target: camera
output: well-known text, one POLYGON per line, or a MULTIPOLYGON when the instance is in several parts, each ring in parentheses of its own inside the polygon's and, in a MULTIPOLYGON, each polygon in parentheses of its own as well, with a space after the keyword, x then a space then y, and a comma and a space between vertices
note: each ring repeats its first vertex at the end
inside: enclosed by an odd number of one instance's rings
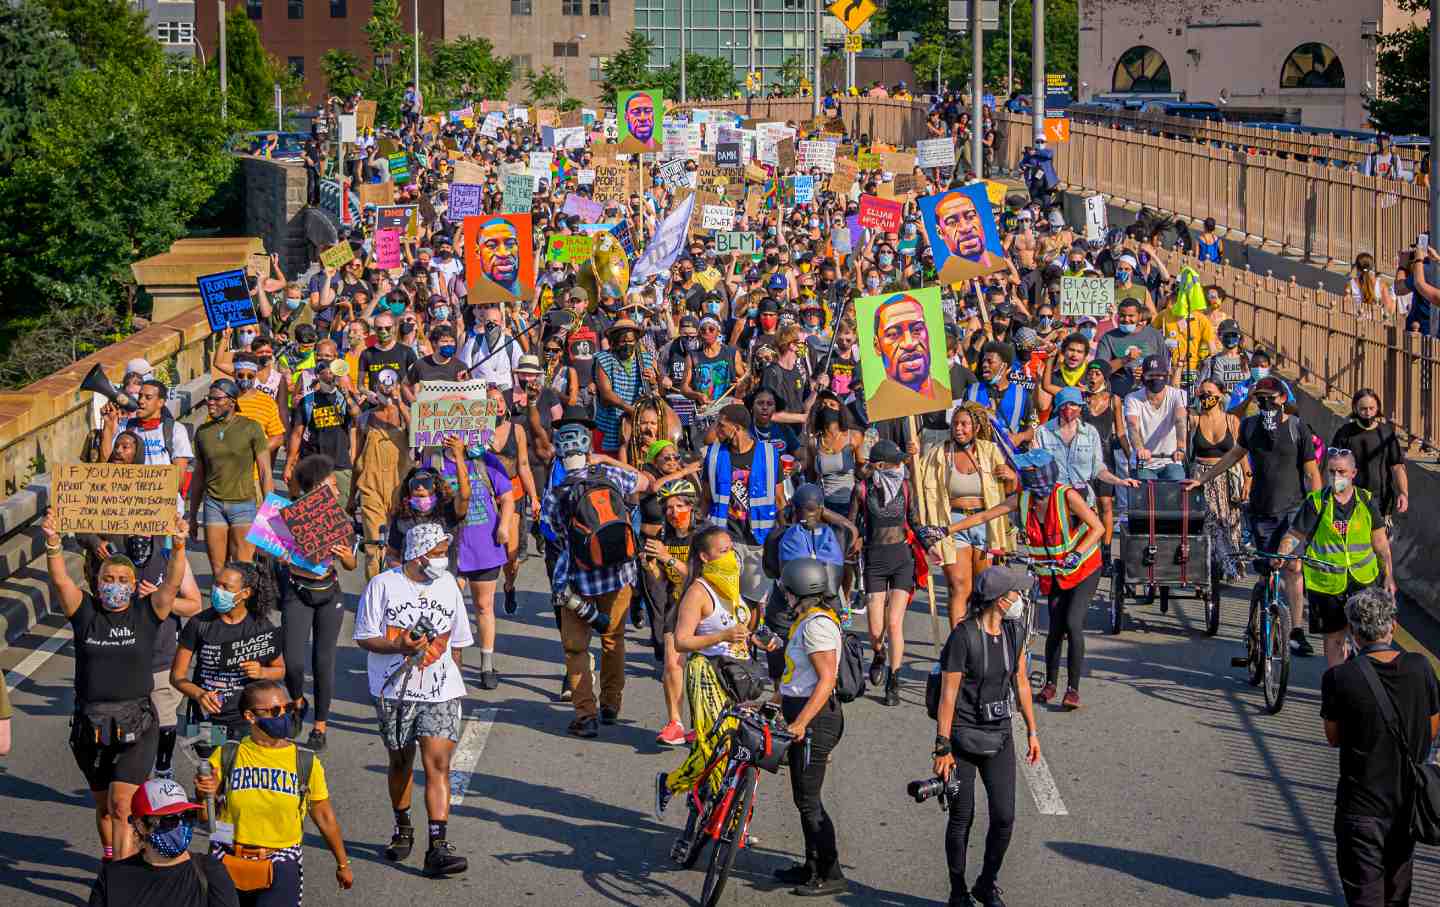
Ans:
POLYGON ((561 595, 560 604, 565 608, 571 611, 580 619, 588 623, 596 633, 605 633, 610 628, 610 618, 609 614, 601 612, 594 603, 579 596, 571 589, 567 588, 561 595))
POLYGON ((407 632, 412 642, 424 639, 430 640, 438 636, 438 629, 431 620, 429 615, 422 615, 417 620, 415 624, 411 626, 407 632))
POLYGON ((958 795, 960 784, 954 777, 948 782, 939 776, 935 776, 928 779, 910 781, 907 786, 907 793, 917 803, 922 803, 938 795, 942 810, 948 810, 951 799, 958 795))

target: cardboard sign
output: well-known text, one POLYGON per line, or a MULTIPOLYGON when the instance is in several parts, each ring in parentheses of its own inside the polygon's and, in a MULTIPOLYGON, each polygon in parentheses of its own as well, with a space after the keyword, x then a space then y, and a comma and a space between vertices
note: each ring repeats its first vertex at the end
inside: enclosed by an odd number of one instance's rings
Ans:
POLYGON ((357 131, 373 130, 379 103, 374 100, 362 100, 356 103, 355 117, 357 131))
POLYGON ((467 216, 477 216, 483 213, 483 185, 471 183, 453 183, 450 188, 447 215, 450 220, 460 220, 467 216))
POLYGON ((405 230, 411 218, 411 206, 387 206, 378 209, 376 225, 377 230, 405 230))
POLYGON ((534 192, 534 178, 528 174, 505 174, 503 185, 502 210, 507 213, 527 213, 531 211, 534 192))
POLYGON ((794 138, 787 137, 777 142, 775 146, 775 153, 777 165, 782 169, 795 169, 797 162, 794 138))
POLYGON ((876 170, 881 168, 880 156, 872 151, 859 151, 857 154, 857 164, 860 170, 876 170))
POLYGON ((1075 317, 1088 316, 1101 320, 1109 317, 1114 309, 1115 297, 1114 282, 1113 278, 1095 277, 1061 276, 1061 317, 1075 317))
POLYGON ((855 161, 845 158, 836 158, 834 162, 834 168, 828 184, 829 191, 838 195, 848 194, 854 184, 859 172, 859 168, 855 161))
POLYGON ((954 168, 956 160, 954 142, 948 138, 936 138, 938 139, 921 140, 916 143, 917 152, 916 163, 921 169, 942 168, 954 168))
POLYGON ((718 232, 715 237, 717 254, 736 253, 749 255, 756 251, 756 233, 748 231, 743 232, 718 232))
POLYGON ((602 204, 575 193, 569 193, 562 209, 563 214, 579 216, 583 222, 596 222, 603 216, 604 208, 602 204))
POLYGON ((915 178, 913 172, 895 173, 892 182, 893 191, 896 197, 901 197, 913 194, 916 184, 915 178))
POLYGON ((227 271, 198 277, 197 282, 207 318, 212 331, 219 332, 227 327, 257 324, 257 317, 244 268, 227 271))
POLYGON ((452 180, 456 183, 462 183, 483 184, 486 180, 487 175, 485 169, 471 161, 456 161, 453 166, 453 173, 452 180))
POLYGON ((902 224, 902 206, 899 202, 862 194, 860 198, 858 218, 861 226, 888 232, 898 232, 902 224))
POLYGON ((745 165, 744 172, 744 177, 747 182, 755 184, 761 184, 769 178, 767 171, 762 167, 753 163, 745 165))
POLYGON ((733 228, 735 216, 735 210, 729 207, 714 205, 708 205, 702 208, 702 225, 704 229, 728 231, 733 228))
POLYGON ((382 183, 363 183, 358 186, 358 195, 362 206, 374 205, 378 206, 391 204, 394 200, 394 183, 389 181, 382 183))
POLYGON ((339 269, 343 267, 355 258, 354 250, 348 241, 341 241, 321 251, 320 256, 321 263, 326 267, 339 269))
POLYGON ((590 259, 593 249, 594 237, 587 234, 552 234, 549 239, 546 253, 547 261, 577 265, 590 259))
POLYGON ((741 157, 740 146, 738 142, 729 142, 717 144, 715 155, 717 167, 737 169, 741 166, 741 157))
POLYGON ((140 465, 96 463, 59 465, 51 477, 51 496, 56 515, 57 530, 61 533, 89 533, 149 535, 167 535, 173 531, 177 520, 177 503, 182 467, 169 465, 140 465))
POLYGON ((289 499, 276 493, 268 494, 260 506, 245 540, 282 561, 297 566, 306 571, 317 575, 326 572, 329 557, 318 563, 307 560, 299 552, 295 541, 281 516, 281 511, 291 503, 289 499))
POLYGON ((613 204, 623 207, 628 203, 629 193, 628 171, 618 165, 597 165, 594 172, 595 176, 592 191, 592 197, 603 204, 613 204))
POLYGON ((832 142, 820 140, 807 140, 799 143, 798 150, 798 161, 801 168, 806 170, 817 168, 825 173, 833 173, 835 169, 836 145, 832 142))
POLYGON ((916 155, 905 152, 881 151, 879 155, 882 169, 891 173, 907 173, 913 171, 916 165, 916 155))
POLYGON ((1105 196, 1096 194, 1085 197, 1085 237, 1088 241, 1101 242, 1108 229, 1108 216, 1105 196))
POLYGON ((488 399, 488 382, 472 380, 462 382, 422 381, 412 408, 410 428, 410 442, 412 447, 438 446, 448 437, 459 435, 469 444, 482 446, 488 443, 505 411, 504 400, 492 401, 488 399))
POLYGON ((683 158, 662 163, 657 170, 662 186, 672 189, 687 188, 691 187, 690 176, 685 167, 686 162, 683 158))
POLYGON ((383 269, 403 268, 403 260, 401 248, 401 231, 390 229, 376 231, 375 244, 376 266, 383 269))
POLYGON ((309 560, 317 561, 331 556, 331 549, 337 545, 352 546, 355 538, 353 521, 343 508, 328 484, 324 484, 302 496, 281 511, 282 519, 295 541, 298 552, 309 560))

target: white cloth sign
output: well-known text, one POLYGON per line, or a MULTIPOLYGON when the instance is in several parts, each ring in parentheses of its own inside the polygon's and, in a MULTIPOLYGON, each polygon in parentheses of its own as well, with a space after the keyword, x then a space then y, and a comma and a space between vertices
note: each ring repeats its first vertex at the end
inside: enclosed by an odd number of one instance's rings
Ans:
POLYGON ((1093 277, 1061 276, 1061 300, 1060 309, 1062 317, 1078 317, 1087 316, 1102 320, 1110 316, 1113 310, 1115 298, 1114 282, 1113 278, 1093 277))
POLYGON ((948 138, 922 140, 917 142, 916 166, 922 169, 954 167, 956 162, 954 143, 948 138))

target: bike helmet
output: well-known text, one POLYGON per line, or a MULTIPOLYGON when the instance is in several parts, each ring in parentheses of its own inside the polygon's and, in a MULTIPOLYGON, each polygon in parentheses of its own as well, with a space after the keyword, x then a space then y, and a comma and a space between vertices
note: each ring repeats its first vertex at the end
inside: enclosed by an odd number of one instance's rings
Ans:
POLYGON ((782 568, 780 582, 783 589, 803 606, 817 604, 821 601, 836 601, 839 595, 842 566, 837 564, 828 564, 813 558, 797 558, 787 561, 782 568))
POLYGON ((572 423, 556 428, 554 435, 554 445, 559 456, 563 459, 567 457, 588 455, 592 449, 592 434, 584 425, 572 423))
POLYGON ((1105 242, 1101 239, 1096 239, 1092 240, 1085 240, 1085 248, 1092 253, 1100 251, 1105 246, 1105 242))
POLYGON ((812 483, 806 483, 797 488, 793 496, 792 501, 797 512, 813 507, 824 507, 824 495, 819 486, 812 483))
POLYGON ((1042 449, 1035 449, 1019 455, 1015 459, 1015 466, 1023 488, 1031 493, 1048 495, 1059 481, 1059 465, 1051 453, 1042 449))
POLYGON ((667 481, 660 486, 658 493, 658 497, 662 502, 673 497, 689 497, 692 501, 698 497, 698 488, 693 481, 687 478, 680 478, 667 481))

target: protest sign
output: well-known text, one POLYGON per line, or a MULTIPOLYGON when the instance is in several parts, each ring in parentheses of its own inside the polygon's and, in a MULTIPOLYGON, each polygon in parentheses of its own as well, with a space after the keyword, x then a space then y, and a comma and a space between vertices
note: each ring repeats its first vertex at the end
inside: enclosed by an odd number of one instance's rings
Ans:
POLYGON ((339 268, 343 267, 355 258, 354 250, 348 241, 341 241, 321 251, 320 258, 322 265, 328 268, 339 268))
POLYGON ((936 138, 938 139, 921 140, 916 143, 917 153, 916 163, 921 169, 942 168, 952 168, 956 163, 954 142, 948 138, 936 138))
POLYGON ((504 400, 491 401, 488 397, 488 383, 480 380, 458 382, 422 381, 412 408, 410 428, 411 447, 437 446, 450 436, 460 435, 468 444, 482 446, 489 442, 505 409, 504 400))
POLYGON ((751 163, 746 165, 744 169, 744 178, 747 182, 757 184, 762 183, 769 178, 766 169, 756 164, 751 163))
POLYGON ((1108 219, 1105 196, 1096 194, 1085 197, 1085 237, 1089 242, 1101 242, 1108 228, 1108 219))
POLYGON ((881 168, 885 171, 892 173, 907 173, 916 168, 916 154, 905 152, 881 151, 879 153, 881 168))
POLYGON ((399 268, 404 266, 401 251, 401 233, 398 229, 377 230, 375 237, 376 266, 383 269, 399 268))
POLYGON ((361 100, 356 103, 355 119, 357 131, 373 130, 378 107, 378 102, 374 100, 361 100))
POLYGON ((331 549, 338 545, 352 546, 355 538, 354 523, 341 505, 330 485, 323 484, 282 509, 281 517, 295 541, 298 552, 308 560, 319 561, 331 556, 331 549))
POLYGON ((391 206, 380 207, 377 211, 377 219, 376 226, 378 230, 404 230, 409 223, 411 206, 391 206))
POLYGON ((353 144, 357 141, 356 114, 342 114, 339 117, 339 142, 353 144))
POLYGON ((554 128, 551 132, 552 139, 551 144, 552 148, 571 150, 584 149, 586 132, 583 126, 576 125, 572 127, 562 127, 554 128))
POLYGON ((704 229, 728 231, 733 228, 735 213, 734 208, 716 205, 708 205, 702 208, 702 225, 704 229))
POLYGON ((531 211, 534 191, 534 178, 528 174, 508 174, 504 176, 502 203, 502 211, 509 213, 527 213, 531 211))
POLYGON ((453 220, 460 220, 467 216, 475 216, 483 213, 483 186, 479 184, 457 182, 451 185, 448 203, 448 219, 453 220))
POLYGON ((741 157, 740 146, 738 142, 725 142, 717 145, 715 156, 717 167, 738 169, 741 165, 741 157))
POLYGON ((486 114, 484 121, 481 127, 481 135, 488 138, 495 138, 499 136, 500 131, 505 125, 505 116, 503 112, 491 112, 486 114))
POLYGON ((898 199, 914 193, 916 183, 914 175, 913 172, 895 173, 893 177, 892 186, 894 194, 898 199))
POLYGON ((510 108, 509 115, 511 119, 523 123, 529 123, 531 118, 529 107, 517 107, 510 108))
POLYGON ((529 169, 534 175, 543 179, 549 179, 554 159, 553 152, 530 151, 528 159, 529 169))
POLYGON ((1007 265, 996 221, 984 183, 974 183, 920 198, 917 202, 938 275, 942 283, 955 283, 1006 269, 1007 265))
POLYGON ((506 302, 523 298, 532 290, 535 282, 535 266, 531 215, 526 212, 464 218, 463 225, 465 271, 469 292, 467 299, 471 302, 490 301, 506 302))
POLYGON ((552 262, 580 264, 590 259, 593 248, 593 236, 586 234, 554 234, 549 237, 546 255, 548 261, 552 262))
POLYGON ((628 171, 618 165, 597 165, 595 169, 595 177, 592 189, 592 197, 603 204, 610 203, 620 206, 627 205, 629 193, 628 171))
POLYGON ((686 160, 672 160, 661 164, 658 169, 658 173, 662 186, 672 189, 687 188, 691 186, 690 178, 685 166, 686 160))
POLYGON ((536 126, 543 127, 553 127, 557 125, 559 118, 559 112, 551 108, 536 108, 534 120, 536 126))
POLYGON ((732 252, 743 254, 753 254, 756 249, 756 233, 748 231, 743 232, 724 232, 716 233, 716 254, 724 254, 732 252))
POLYGON ((852 248, 860 246, 863 239, 863 228, 860 222, 860 216, 858 214, 847 216, 846 226, 852 248))
POLYGON ((833 231, 830 235, 833 251, 838 254, 849 254, 852 250, 849 229, 833 231))
POLYGON ((258 323, 244 268, 197 277, 197 282, 207 318, 212 331, 221 331, 227 327, 246 325, 258 323))
POLYGON ((859 151, 857 154, 857 165, 860 170, 875 170, 880 169, 881 164, 879 155, 871 151, 859 151))
POLYGON ((141 465, 98 463, 57 465, 51 477, 51 500, 55 509, 57 529, 60 533, 96 533, 130 535, 169 535, 176 525, 178 493, 182 467, 170 465, 141 465))
POLYGON ((855 301, 855 312, 866 412, 873 421, 947 410, 951 406, 950 370, 945 348, 944 319, 940 287, 929 287, 865 297, 855 301))
POLYGON ((593 186, 595 181, 595 169, 581 169, 576 171, 576 181, 578 186, 593 186))
POLYGON ((569 193, 562 209, 563 214, 579 216, 585 222, 597 222, 605 210, 602 204, 575 193, 569 193))
POLYGON ((409 184, 411 178, 408 155, 403 152, 398 152, 388 156, 389 171, 392 181, 399 185, 409 184))
POLYGON ((664 101, 663 93, 660 89, 619 92, 616 99, 617 121, 617 138, 620 150, 626 153, 656 152, 664 147, 665 130, 663 121, 664 101))
POLYGON ((453 166, 453 182, 460 183, 483 184, 487 178, 485 170, 480 166, 469 161, 456 161, 453 166))
POLYGON ((1060 310, 1062 317, 1078 317, 1087 316, 1102 320, 1109 317, 1112 313, 1115 301, 1114 282, 1113 278, 1095 277, 1062 276, 1060 310))
POLYGON ((828 183, 828 188, 832 193, 841 194, 848 194, 858 175, 859 168, 855 161, 845 158, 835 158, 833 172, 828 183))
POLYGON ((797 155, 799 167, 806 170, 817 168, 826 174, 835 172, 836 146, 832 142, 820 140, 808 140, 799 142, 797 155))
POLYGON ((383 183, 361 183, 357 188, 361 206, 376 205, 388 205, 394 201, 394 183, 388 181, 383 183))
POLYGON ((862 194, 860 198, 858 217, 861 226, 888 232, 899 232, 902 222, 902 205, 898 202, 870 195, 862 194))
POLYGON ((807 174, 791 177, 793 204, 811 204, 814 200, 814 177, 807 174))
POLYGON ((282 495, 272 493, 267 496, 258 509, 246 538, 249 543, 282 561, 299 567, 307 572, 319 575, 324 574, 327 568, 325 564, 312 562, 304 558, 299 552, 295 541, 281 515, 281 511, 292 502, 282 495))
POLYGON ((775 148, 776 163, 782 169, 794 169, 797 163, 794 138, 786 137, 777 142, 775 148))

